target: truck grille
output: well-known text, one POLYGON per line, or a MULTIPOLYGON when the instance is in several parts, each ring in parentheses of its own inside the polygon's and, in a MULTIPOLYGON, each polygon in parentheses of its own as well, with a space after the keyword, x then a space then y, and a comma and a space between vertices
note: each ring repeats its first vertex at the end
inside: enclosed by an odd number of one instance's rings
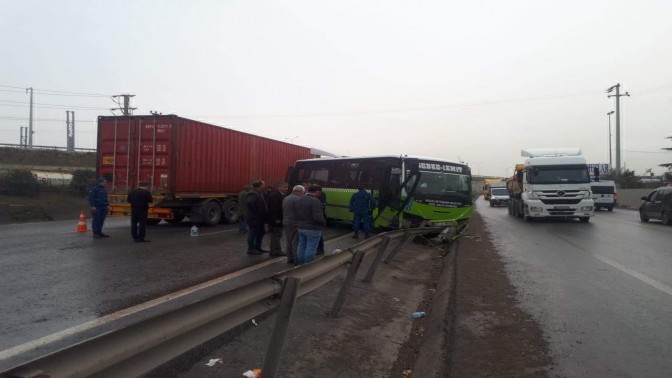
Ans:
POLYGON ((541 199, 542 203, 549 205, 558 204, 577 204, 581 202, 581 198, 543 198, 541 199))
POLYGON ((549 211, 549 215, 569 216, 574 214, 574 211, 572 210, 562 210, 558 211, 549 211))

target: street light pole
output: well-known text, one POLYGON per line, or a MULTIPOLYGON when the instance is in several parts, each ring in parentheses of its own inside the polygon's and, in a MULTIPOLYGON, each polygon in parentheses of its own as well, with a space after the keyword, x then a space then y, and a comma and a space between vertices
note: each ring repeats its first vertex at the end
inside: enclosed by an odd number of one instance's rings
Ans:
POLYGON ((608 117, 609 126, 608 131, 609 129, 609 136, 608 140, 609 150, 609 165, 610 169, 613 169, 612 160, 612 155, 611 140, 612 136, 611 131, 611 115, 615 113, 615 111, 611 111, 607 113, 608 117))

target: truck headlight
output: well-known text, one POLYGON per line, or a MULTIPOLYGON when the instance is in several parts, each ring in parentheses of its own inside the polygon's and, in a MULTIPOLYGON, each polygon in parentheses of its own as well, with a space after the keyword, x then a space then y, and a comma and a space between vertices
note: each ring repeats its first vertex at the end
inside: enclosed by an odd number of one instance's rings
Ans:
POLYGON ((584 206, 582 207, 581 207, 580 211, 592 211, 593 209, 593 207, 591 206, 584 206))
POLYGON ((535 206, 531 206, 529 209, 529 211, 534 212, 541 212, 543 208, 535 206))

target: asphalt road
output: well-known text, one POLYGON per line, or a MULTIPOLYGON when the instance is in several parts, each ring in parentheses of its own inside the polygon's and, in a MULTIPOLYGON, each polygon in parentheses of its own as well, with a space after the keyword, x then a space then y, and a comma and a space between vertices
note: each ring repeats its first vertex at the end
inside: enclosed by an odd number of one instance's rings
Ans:
MULTIPOLYGON (((236 286, 257 278, 261 274, 270 275, 279 270, 287 269, 284 258, 269 259, 268 255, 252 256, 246 254, 246 235, 239 234, 236 225, 222 225, 211 228, 201 228, 199 237, 190 237, 190 224, 184 222, 179 225, 163 224, 148 228, 147 237, 151 243, 135 243, 131 240, 129 219, 123 218, 110 218, 105 223, 104 232, 110 234, 111 238, 93 239, 90 233, 75 233, 76 221, 49 222, 0 226, 0 297, 2 301, 0 308, 0 351, 47 336, 118 311, 203 282, 230 274, 237 277, 225 280, 228 286, 236 286), (247 268, 249 272, 243 277, 233 273, 247 268)), ((346 236, 338 238, 350 232, 344 227, 331 227, 325 231, 327 253, 338 247, 346 247, 355 241, 346 236)), ((268 236, 263 247, 268 249, 268 236)))
POLYGON ((672 228, 658 222, 640 223, 637 211, 616 209, 612 212, 598 212, 587 225, 576 221, 540 221, 528 223, 508 215, 506 208, 490 208, 486 202, 479 198, 477 208, 484 218, 494 244, 505 259, 507 272, 517 290, 517 297, 522 307, 540 323, 550 343, 552 356, 559 367, 554 370, 558 376, 587 377, 669 377, 672 366, 672 228))

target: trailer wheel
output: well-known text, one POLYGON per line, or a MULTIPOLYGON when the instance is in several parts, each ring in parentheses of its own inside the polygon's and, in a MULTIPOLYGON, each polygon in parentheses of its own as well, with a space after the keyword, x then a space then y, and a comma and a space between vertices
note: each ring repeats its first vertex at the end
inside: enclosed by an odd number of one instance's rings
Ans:
POLYGON ((213 200, 206 203, 204 207, 204 224, 208 226, 214 226, 220 223, 222 215, 222 208, 220 204, 216 201, 213 200))
POLYGON ((228 224, 232 224, 236 222, 238 218, 238 205, 237 201, 233 200, 226 200, 222 206, 222 221, 228 224))

